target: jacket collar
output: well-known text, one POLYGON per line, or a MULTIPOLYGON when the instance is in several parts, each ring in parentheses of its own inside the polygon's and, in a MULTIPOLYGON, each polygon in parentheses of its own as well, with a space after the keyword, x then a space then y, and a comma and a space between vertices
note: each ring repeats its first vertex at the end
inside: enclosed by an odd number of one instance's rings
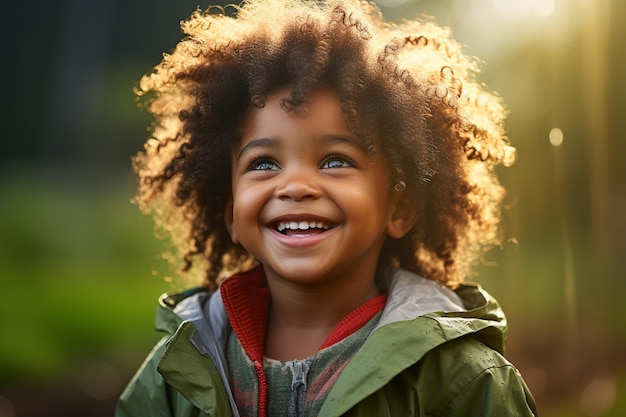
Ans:
POLYGON ((192 322, 184 322, 170 340, 167 348, 157 367, 158 371, 163 377, 166 382, 180 392, 189 402, 209 416, 232 416, 236 409, 230 395, 227 382, 220 385, 221 375, 214 361, 207 355, 199 355, 193 339, 197 333, 192 322))
POLYGON ((168 342, 168 346, 158 366, 158 370, 165 380, 196 407, 211 416, 231 415, 235 417, 239 416, 228 382, 228 369, 226 365, 225 347, 230 327, 220 292, 211 294, 203 288, 195 288, 184 293, 166 294, 160 298, 156 321, 157 329, 173 335, 168 342))
POLYGON ((381 273, 387 275, 383 279, 389 283, 387 303, 377 328, 394 322, 413 319, 434 312, 458 312, 466 310, 464 302, 457 293, 438 283, 424 278, 406 270, 397 268, 389 268, 381 273))

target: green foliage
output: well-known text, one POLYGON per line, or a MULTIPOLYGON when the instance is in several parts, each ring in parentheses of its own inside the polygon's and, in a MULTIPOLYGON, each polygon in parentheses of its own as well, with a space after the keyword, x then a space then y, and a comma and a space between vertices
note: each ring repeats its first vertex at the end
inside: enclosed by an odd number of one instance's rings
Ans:
POLYGON ((0 330, 3 336, 0 340, 0 382, 54 378, 79 358, 91 355, 107 355, 123 347, 129 351, 147 349, 157 336, 152 327, 156 296, 169 288, 161 277, 153 275, 150 270, 161 266, 157 258, 158 248, 153 237, 151 224, 130 203, 119 184, 91 184, 90 191, 49 179, 42 181, 12 181, 0 186, 0 265, 2 296, 0 307, 0 330))

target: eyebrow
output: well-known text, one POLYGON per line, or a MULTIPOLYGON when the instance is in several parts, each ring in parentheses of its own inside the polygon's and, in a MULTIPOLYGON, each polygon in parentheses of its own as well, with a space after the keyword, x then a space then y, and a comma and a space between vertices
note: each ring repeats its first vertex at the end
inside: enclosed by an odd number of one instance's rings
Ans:
MULTIPOLYGON (((320 138, 320 142, 331 143, 338 143, 346 145, 366 152, 366 147, 357 139, 350 136, 335 134, 328 134, 330 135, 325 135, 320 138)), ((243 155, 250 150, 256 148, 275 148, 278 146, 277 141, 270 138, 258 138, 250 141, 241 149, 236 160, 240 160, 243 155)))
POLYGON ((322 137, 322 140, 327 143, 339 143, 347 145, 365 151, 366 149, 361 141, 351 136, 341 135, 336 135, 332 134, 330 135, 326 135, 322 137))
POLYGON ((272 148, 276 147, 276 142, 269 138, 260 138, 252 140, 245 145, 240 151, 237 157, 237 160, 240 160, 242 155, 248 151, 255 148, 263 147, 267 147, 272 148))

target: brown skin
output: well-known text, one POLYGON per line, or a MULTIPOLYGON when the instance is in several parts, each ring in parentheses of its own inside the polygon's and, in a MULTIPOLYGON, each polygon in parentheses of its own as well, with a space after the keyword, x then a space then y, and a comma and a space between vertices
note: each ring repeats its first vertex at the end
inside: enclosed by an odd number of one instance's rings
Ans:
POLYGON ((266 337, 265 356, 282 361, 289 361, 295 358, 302 359, 312 356, 317 353, 324 342, 337 324, 351 311, 368 300, 378 295, 378 288, 374 285, 346 285, 342 287, 336 287, 334 291, 327 287, 325 291, 311 291, 305 288, 281 288, 271 287, 272 300, 266 337))
POLYGON ((226 210, 225 219, 234 244, 240 244, 263 265, 272 297, 266 346, 266 356, 280 360, 309 357, 317 352, 334 327, 352 310, 379 294, 375 278, 379 257, 387 237, 400 238, 409 231, 416 221, 415 214, 403 200, 403 193, 391 190, 389 163, 381 153, 368 153, 349 128, 337 94, 330 89, 315 90, 310 97, 304 115, 289 114, 281 106, 281 101, 290 97, 290 89, 284 88, 269 94, 265 108, 251 108, 244 119, 242 139, 232 153, 232 202, 226 210), (306 229, 279 231, 280 223, 303 222, 307 223, 306 229), (324 227, 307 227, 311 223, 324 223, 324 227))

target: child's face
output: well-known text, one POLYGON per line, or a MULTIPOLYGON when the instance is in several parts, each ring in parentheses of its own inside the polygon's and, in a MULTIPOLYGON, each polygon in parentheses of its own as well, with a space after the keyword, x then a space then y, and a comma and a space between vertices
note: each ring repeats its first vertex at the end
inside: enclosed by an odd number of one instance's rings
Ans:
POLYGON ((305 116, 290 116, 280 105, 280 100, 289 97, 289 89, 281 89, 269 95, 265 107, 249 109, 244 122, 242 139, 232 152, 232 205, 227 208, 226 219, 234 243, 240 244, 261 262, 269 279, 281 279, 304 284, 356 279, 372 282, 382 246, 387 236, 400 237, 408 231, 407 222, 398 209, 399 193, 391 191, 388 164, 380 152, 369 155, 349 129, 336 94, 328 89, 312 93, 305 116))

